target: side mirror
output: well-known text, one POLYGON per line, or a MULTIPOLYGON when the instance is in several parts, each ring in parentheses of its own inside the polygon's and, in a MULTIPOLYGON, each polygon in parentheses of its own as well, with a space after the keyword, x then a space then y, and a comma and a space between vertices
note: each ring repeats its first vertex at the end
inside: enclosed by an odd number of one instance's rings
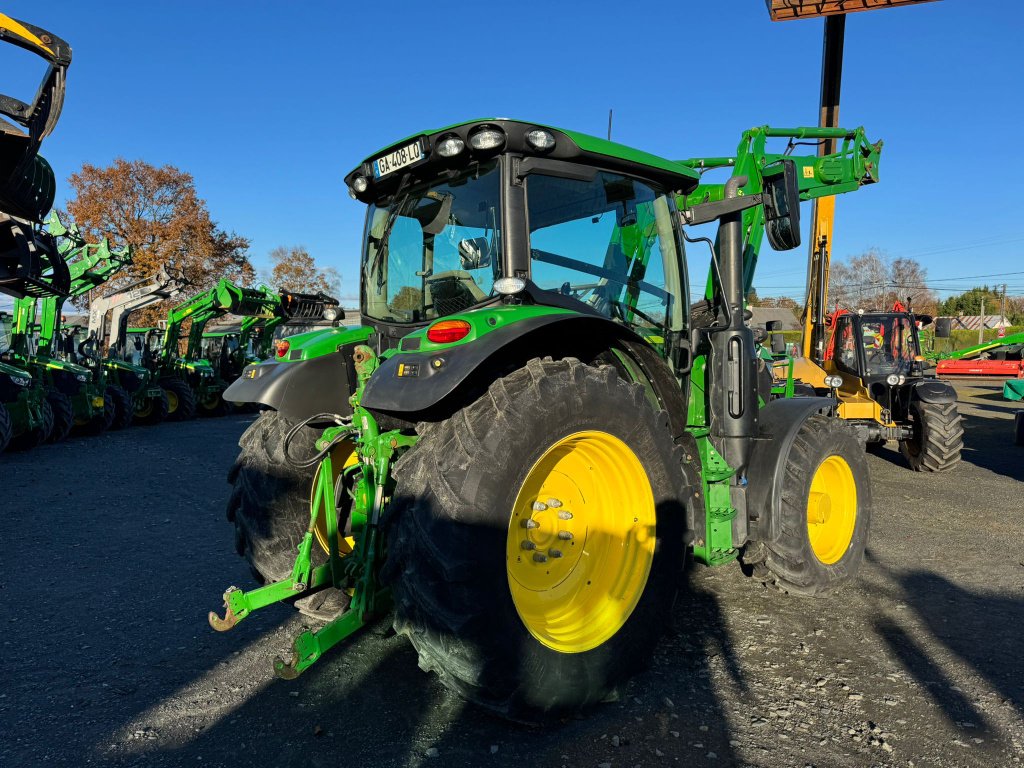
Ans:
POLYGON ((458 249, 461 265, 464 270, 474 270, 489 267, 491 263, 490 242, 484 237, 463 239, 458 242, 458 249))
POLYGON ((939 317, 935 319, 935 338, 949 338, 951 335, 951 324, 952 318, 948 317, 939 317))
POLYGON ((773 355, 782 355, 786 353, 786 344, 785 339, 782 333, 781 325, 781 321, 766 321, 766 329, 770 338, 770 347, 773 355))
POLYGON ((790 159, 784 159, 765 168, 762 173, 763 187, 762 196, 765 214, 765 229, 770 244, 774 250, 791 250, 801 244, 799 198, 799 186, 795 162, 790 159))

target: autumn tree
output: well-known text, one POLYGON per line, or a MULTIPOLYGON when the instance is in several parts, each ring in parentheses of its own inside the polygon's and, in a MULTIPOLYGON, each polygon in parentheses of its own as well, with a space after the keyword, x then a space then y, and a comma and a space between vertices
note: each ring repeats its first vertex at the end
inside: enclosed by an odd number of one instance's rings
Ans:
MULTIPOLYGON (((108 236, 114 246, 133 245, 134 251, 133 264, 114 277, 113 286, 150 276, 166 265, 181 270, 192 285, 191 294, 206 289, 225 277, 243 285, 251 285, 255 279, 255 271, 247 256, 249 241, 240 235, 221 229, 211 217, 204 200, 198 197, 192 175, 171 165, 155 166, 143 161, 118 158, 110 166, 101 167, 86 163, 68 179, 72 194, 66 209, 89 242, 108 236)), ((139 320, 150 321, 167 313, 168 306, 155 305, 139 320)), ((177 297, 169 303, 178 304, 184 297, 177 297)))
POLYGON ((334 268, 319 269, 315 261, 303 246, 278 246, 269 253, 269 258, 272 265, 269 282, 275 288, 298 292, 311 293, 322 292, 335 297, 339 295, 341 278, 334 268))
POLYGON ((898 258, 894 260, 878 249, 871 249, 862 254, 831 262, 829 282, 829 309, 834 306, 848 309, 889 310, 897 300, 905 303, 909 297, 915 311, 933 315, 938 305, 935 293, 927 287, 927 269, 916 260, 909 258, 898 258))

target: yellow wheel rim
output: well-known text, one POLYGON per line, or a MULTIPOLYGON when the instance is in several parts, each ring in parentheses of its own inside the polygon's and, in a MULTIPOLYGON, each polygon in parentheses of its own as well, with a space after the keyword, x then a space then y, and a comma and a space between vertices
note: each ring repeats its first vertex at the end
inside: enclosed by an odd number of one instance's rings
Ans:
POLYGON ((154 406, 154 402, 152 398, 147 398, 140 407, 135 408, 134 415, 140 418, 146 418, 152 413, 154 406))
POLYGON ((826 458, 816 470, 810 485, 807 508, 807 523, 809 540, 813 551, 818 560, 827 565, 837 563, 848 550, 853 536, 857 517, 857 489, 852 470, 844 458, 836 454, 826 458))
POLYGON ((166 390, 167 397, 168 403, 168 413, 174 413, 178 409, 179 403, 179 399, 176 393, 170 390, 166 390))
MULTIPOLYGON (((333 481, 336 487, 337 481, 342 471, 358 463, 358 457, 353 443, 347 441, 338 444, 331 451, 333 481)), ((325 553, 329 552, 326 522, 322 513, 317 519, 314 530, 315 537, 319 545, 325 553)), ((338 530, 338 550, 340 555, 348 555, 354 547, 354 537, 345 537, 343 531, 338 530)), ((312 507, 313 498, 318 484, 321 469, 319 464, 314 475, 310 494, 312 507)), ((348 502, 347 498, 335 499, 340 508, 348 502)))
POLYGON ((543 645, 563 653, 582 653, 605 643, 625 624, 642 595, 650 573, 656 543, 656 520, 653 493, 641 462, 624 442, 605 432, 589 431, 572 434, 552 445, 531 468, 515 499, 507 534, 506 560, 509 589, 518 614, 529 632, 543 645))

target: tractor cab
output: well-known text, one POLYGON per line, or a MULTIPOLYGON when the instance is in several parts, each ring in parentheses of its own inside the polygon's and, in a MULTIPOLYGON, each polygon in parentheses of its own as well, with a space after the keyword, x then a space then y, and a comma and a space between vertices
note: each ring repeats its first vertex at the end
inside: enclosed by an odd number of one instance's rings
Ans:
POLYGON ((916 321, 912 314, 892 312, 886 313, 843 314, 836 319, 833 334, 833 359, 836 370, 859 377, 873 394, 884 395, 885 387, 904 383, 908 378, 923 375, 923 365, 916 321))
POLYGON ((125 346, 125 361, 137 365, 155 369, 162 348, 163 330, 155 327, 146 328, 129 328, 126 335, 125 346))
POLYGON ((361 273, 362 316, 379 332, 382 348, 393 346, 414 327, 478 308, 516 303, 572 310, 620 322, 662 348, 668 336, 681 334, 686 326, 687 286, 675 195, 690 192, 697 185, 698 174, 680 164, 635 151, 626 154, 620 146, 592 137, 509 120, 472 121, 408 140, 370 158, 346 178, 352 196, 368 203, 361 273))

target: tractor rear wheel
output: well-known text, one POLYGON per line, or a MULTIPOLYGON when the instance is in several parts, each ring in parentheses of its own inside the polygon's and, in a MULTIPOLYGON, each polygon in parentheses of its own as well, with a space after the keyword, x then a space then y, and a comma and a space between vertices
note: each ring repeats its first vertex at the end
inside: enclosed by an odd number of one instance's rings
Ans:
POLYGON ((49 402, 44 400, 40 407, 40 419, 36 426, 14 437, 8 446, 14 450, 28 450, 36 447, 46 442, 53 429, 53 413, 49 402))
MULTIPOLYGON (((233 486, 227 505, 227 517, 236 527, 235 543, 238 553, 246 558, 254 575, 263 583, 283 580, 291 574, 299 544, 309 526, 310 514, 310 496, 316 469, 294 469, 285 458, 285 436, 294 425, 275 411, 269 410, 261 413, 239 440, 240 452, 228 475, 228 480, 233 486)), ((348 606, 348 596, 335 589, 328 589, 294 601, 295 607, 305 614, 322 621, 333 619, 348 606)), ((307 427, 299 432, 288 447, 290 456, 308 458, 316 453, 315 442, 323 431, 307 427)), ((324 542, 314 543, 311 556, 314 567, 327 561, 324 542)), ((336 463, 338 470, 345 463, 342 456, 336 463)))
POLYGON ((161 388, 160 395, 155 397, 146 397, 141 407, 135 409, 133 416, 135 423, 149 426, 159 424, 167 418, 169 408, 168 395, 167 391, 161 388))
POLYGON ((8 411, 3 403, 0 403, 0 454, 6 449, 12 438, 13 430, 12 420, 8 411))
POLYGON ((113 430, 119 430, 128 427, 131 423, 134 410, 132 399, 124 389, 118 385, 108 385, 105 392, 110 396, 113 406, 114 411, 112 420, 109 428, 113 430))
POLYGON ((909 407, 909 416, 913 431, 912 437, 899 443, 901 452, 914 471, 928 471, 937 472, 949 470, 960 461, 963 444, 963 427, 956 403, 937 404, 914 400, 909 407))
POLYGON ((53 419, 53 427, 46 442, 55 443, 62 441, 68 437, 74 425, 74 414, 72 402, 68 395, 52 389, 45 397, 50 406, 53 419))
POLYGON ((756 543, 747 547, 743 559, 767 583, 789 593, 811 596, 825 596, 837 590, 855 577, 863 561, 869 532, 872 503, 869 471, 863 446, 840 421, 815 414, 806 420, 796 435, 785 464, 778 533, 774 541, 756 543))
POLYGON ((1024 446, 1024 411, 1018 411, 1015 415, 1015 444, 1019 446, 1024 446))
POLYGON ((197 399, 196 410, 199 415, 205 417, 221 417, 227 415, 230 411, 231 407, 229 403, 223 399, 222 392, 219 391, 203 399, 197 399))
POLYGON ((178 377, 168 377, 161 380, 160 384, 167 394, 168 404, 168 411, 167 420, 172 421, 184 421, 192 419, 195 415, 196 408, 195 395, 187 383, 178 377))
POLYGON ((671 438, 665 414, 652 412, 640 387, 619 379, 611 367, 594 368, 573 360, 536 360, 491 384, 488 392, 443 422, 418 425, 419 443, 396 464, 397 487, 388 512, 388 554, 383 577, 394 589, 394 630, 407 636, 419 654, 419 665, 464 697, 512 719, 532 721, 552 713, 576 710, 608 698, 622 682, 647 664, 670 613, 684 559, 685 500, 687 493, 679 452, 671 438))

